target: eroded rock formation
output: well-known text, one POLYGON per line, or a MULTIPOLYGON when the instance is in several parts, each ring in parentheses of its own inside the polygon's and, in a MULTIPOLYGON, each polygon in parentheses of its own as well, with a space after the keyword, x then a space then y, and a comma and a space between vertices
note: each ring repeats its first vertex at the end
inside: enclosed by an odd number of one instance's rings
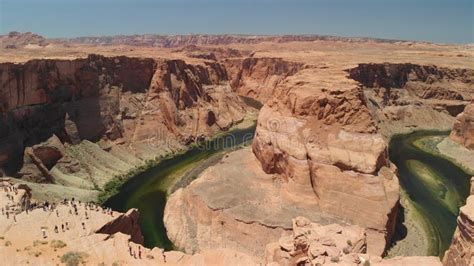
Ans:
POLYGON ((379 256, 370 255, 366 253, 366 243, 367 239, 365 230, 357 226, 342 226, 337 224, 333 224, 322 226, 311 222, 307 219, 303 217, 296 217, 293 221, 293 227, 292 234, 281 237, 278 242, 267 244, 266 255, 266 265, 375 265, 424 265, 428 266, 435 265, 442 265, 438 257, 397 257, 389 259, 383 259, 379 256))
POLYGON ((457 219, 457 227, 454 234, 451 245, 445 254, 443 260, 443 264, 449 266, 457 266, 472 265, 474 262, 474 195, 473 186, 474 176, 471 180, 471 196, 469 196, 466 202, 466 205, 460 208, 459 215, 457 219))
POLYGON ((267 173, 281 174, 288 183, 293 195, 314 194, 321 212, 330 214, 348 222, 358 224, 371 229, 369 233, 369 253, 382 254, 385 241, 389 241, 394 229, 394 221, 397 212, 398 192, 398 182, 388 160, 386 143, 377 131, 377 127, 366 105, 362 90, 358 88, 322 90, 318 93, 309 93, 309 83, 302 86, 291 84, 290 89, 271 99, 260 113, 256 135, 253 145, 253 151, 267 173))
POLYGON ((388 139, 394 134, 407 133, 416 130, 450 130, 454 121, 454 116, 458 115, 472 99, 472 77, 474 73, 471 69, 454 69, 431 66, 425 66, 413 64, 386 64, 360 64, 355 68, 348 70, 350 77, 360 82, 363 87, 369 109, 380 126, 380 132, 388 139))
POLYGON ((125 214, 121 214, 116 218, 114 220, 110 221, 94 232, 99 233, 112 235, 118 232, 120 232, 130 236, 130 240, 135 243, 143 245, 144 241, 143 235, 142 235, 139 223, 139 214, 138 210, 134 209, 129 209, 125 214))
POLYGON ((277 241, 280 236, 292 229, 291 218, 304 215, 312 220, 325 224, 336 221, 331 217, 317 212, 318 205, 309 198, 299 197, 291 197, 286 190, 286 185, 273 176, 264 173, 249 147, 228 154, 221 163, 209 168, 186 188, 180 189, 173 193, 168 200, 165 209, 164 221, 167 231, 167 235, 174 244, 189 253, 220 247, 228 248, 252 255, 262 261, 266 243, 277 241))
POLYGON ((0 168, 10 175, 22 176, 36 182, 55 182, 56 178, 81 187, 102 187, 113 175, 123 173, 147 160, 183 147, 189 143, 203 139, 242 121, 246 111, 244 105, 236 94, 232 92, 225 67, 217 63, 188 64, 181 60, 157 60, 122 57, 107 57, 92 55, 85 59, 67 60, 33 60, 23 64, 0 64, 0 138, 0 168), (87 180, 94 180, 89 185, 87 180))
POLYGON ((278 242, 274 243, 268 244, 266 250, 266 264, 289 265, 310 265, 323 264, 331 262, 339 262, 351 264, 357 263, 354 259, 354 253, 365 253, 366 249, 366 239, 364 229, 357 226, 349 226, 345 227, 335 224, 324 226, 312 223, 307 219, 303 217, 298 217, 292 220, 293 226, 292 234, 287 236, 281 237, 278 242))
POLYGON ((240 95, 250 97, 264 103, 273 96, 280 89, 284 89, 284 87, 279 87, 284 80, 289 76, 293 75, 305 66, 302 65, 304 64, 287 61, 280 58, 256 58, 250 57, 242 60, 240 59, 227 59, 225 63, 232 79, 232 85, 240 95))
MULTIPOLYGON (((260 111, 256 133, 252 148, 254 155, 239 156, 244 158, 229 157, 225 176, 217 171, 222 165, 206 172, 188 187, 170 198, 165 213, 165 221, 171 240, 179 246, 189 251, 195 251, 213 245, 224 245, 210 239, 210 235, 217 235, 223 230, 227 235, 230 229, 213 226, 221 218, 231 228, 246 228, 247 233, 264 228, 266 233, 256 234, 258 238, 237 250, 252 252, 256 257, 261 249, 260 242, 271 242, 279 234, 290 229, 286 222, 298 215, 311 215, 310 219, 325 224, 336 221, 357 224, 367 228, 369 253, 381 255, 393 232, 398 202, 398 181, 387 157, 387 144, 377 131, 377 127, 365 103, 362 91, 354 81, 340 89, 335 87, 330 90, 321 89, 309 79, 305 82, 299 81, 314 73, 315 69, 307 68, 295 75, 287 77, 281 87, 260 111), (241 185, 248 188, 257 187, 266 194, 253 205, 252 190, 247 189, 246 209, 235 198, 242 200, 243 195, 236 192, 241 185), (232 167, 248 168, 249 172, 233 175, 232 167), (197 213, 211 212, 204 217, 216 217, 206 220, 199 219, 197 213), (229 186, 227 179, 237 179, 240 185, 229 186), (219 203, 212 199, 214 192, 223 195, 232 195, 232 199, 226 196, 217 196, 219 203), (258 216, 270 212, 271 220, 258 216), (190 236, 186 228, 193 228, 194 236, 190 236), (213 187, 213 191, 203 191, 203 187, 213 187), (248 205, 252 205, 252 214, 248 213, 248 205), (192 200, 194 207, 187 207, 192 200)), ((226 239, 231 239, 232 245, 238 248, 237 239, 226 235, 226 239)))
POLYGON ((474 104, 472 103, 465 107, 464 111, 457 116, 450 135, 450 138, 454 141, 464 146, 469 149, 474 150, 474 104))

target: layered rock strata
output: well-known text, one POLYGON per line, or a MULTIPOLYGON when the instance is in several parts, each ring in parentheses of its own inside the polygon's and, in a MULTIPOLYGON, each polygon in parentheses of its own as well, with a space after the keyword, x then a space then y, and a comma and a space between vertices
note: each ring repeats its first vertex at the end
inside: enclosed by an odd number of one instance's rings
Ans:
POLYGON ((225 68, 220 63, 206 63, 191 65, 179 60, 160 60, 119 57, 110 58, 92 55, 85 59, 67 60, 33 60, 23 64, 0 64, 0 167, 6 174, 21 177, 34 182, 59 183, 87 189, 102 188, 112 176, 126 172, 132 168, 158 156, 183 148, 186 144, 203 139, 242 121, 246 111, 245 106, 237 95, 233 93, 225 68))
POLYGON ((267 57, 259 58, 250 57, 243 59, 226 59, 224 62, 231 78, 233 87, 239 95, 250 97, 263 103, 270 99, 279 90, 284 88, 280 87, 281 83, 289 76, 296 74, 301 69, 305 67, 303 64, 284 60, 280 58, 271 58, 267 57))
POLYGON ((364 89, 364 96, 367 100, 367 105, 374 118, 380 126, 380 131, 387 139, 396 134, 409 133, 415 130, 450 130, 454 121, 454 117, 463 111, 464 107, 473 99, 472 87, 473 83, 472 78, 474 74, 473 70, 467 69, 456 69, 410 64, 360 64, 355 68, 348 70, 350 77, 360 82, 364 89))
POLYGON ((452 241, 451 245, 445 254, 443 260, 443 264, 449 266, 455 266, 474 265, 474 192, 473 190, 474 176, 471 180, 471 196, 469 196, 466 202, 466 205, 460 208, 459 215, 457 219, 457 225, 452 241))
POLYGON ((270 174, 279 174, 288 185, 289 194, 312 196, 319 207, 319 211, 337 217, 342 221, 360 225, 370 229, 368 244, 369 253, 382 254, 386 243, 393 233, 398 201, 398 181, 388 160, 387 151, 387 144, 378 132, 377 127, 366 105, 362 90, 356 86, 340 89, 321 90, 311 89, 311 83, 300 85, 297 78, 294 82, 291 78, 287 83, 288 89, 271 99, 260 112, 257 130, 253 145, 253 152, 260 162, 264 171, 270 174))

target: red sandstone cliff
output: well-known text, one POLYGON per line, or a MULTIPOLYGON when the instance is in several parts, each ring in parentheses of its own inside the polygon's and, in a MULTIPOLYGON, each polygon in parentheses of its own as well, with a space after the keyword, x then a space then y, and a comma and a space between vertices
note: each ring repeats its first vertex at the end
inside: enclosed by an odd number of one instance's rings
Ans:
MULTIPOLYGON (((182 147, 187 143, 203 139, 221 130, 225 130, 242 120, 246 112, 244 105, 236 94, 232 92, 225 67, 217 63, 188 64, 180 60, 159 60, 122 57, 107 57, 92 55, 85 59, 67 60, 34 60, 21 64, 0 64, 0 168, 9 175, 21 175, 38 182, 54 182, 48 172, 59 162, 62 166, 62 173, 84 176, 111 175, 125 171, 142 161, 153 158, 158 154, 182 147), (87 150, 81 155, 67 147, 78 144, 82 141, 87 141, 78 148, 87 150), (95 161, 100 163, 90 169, 82 169, 95 161), (90 155, 95 156, 85 163, 79 162, 90 155), (93 146, 90 142, 100 143, 100 148, 93 146), (55 138, 53 147, 47 143, 55 138), (101 156, 105 161, 100 164, 101 156)), ((96 180, 94 184, 102 186, 107 180, 96 180)))

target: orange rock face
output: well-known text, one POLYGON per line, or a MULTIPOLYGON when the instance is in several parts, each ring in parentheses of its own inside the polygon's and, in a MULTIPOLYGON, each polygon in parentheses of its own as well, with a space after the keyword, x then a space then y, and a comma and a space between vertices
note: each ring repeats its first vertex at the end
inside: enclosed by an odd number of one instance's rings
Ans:
POLYGON ((293 75, 304 66, 302 64, 283 60, 280 58, 254 58, 250 57, 242 60, 227 60, 225 63, 231 75, 233 81, 232 84, 236 91, 241 95, 253 98, 263 103, 270 99, 279 90, 285 87, 278 87, 282 81, 289 76, 293 75))

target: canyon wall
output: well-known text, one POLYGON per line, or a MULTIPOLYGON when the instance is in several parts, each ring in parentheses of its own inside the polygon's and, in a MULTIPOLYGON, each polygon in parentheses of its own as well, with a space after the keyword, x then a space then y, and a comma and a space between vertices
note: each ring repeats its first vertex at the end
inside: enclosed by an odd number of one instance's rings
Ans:
POLYGON ((246 111, 245 106, 237 95, 232 91, 225 67, 217 63, 188 64, 181 60, 161 60, 121 57, 107 57, 92 55, 85 59, 65 60, 34 60, 21 64, 0 64, 0 152, 0 168, 5 174, 21 177, 34 182, 59 183, 89 189, 101 188, 115 175, 126 172, 148 160, 171 153, 191 142, 199 141, 242 121, 246 111))
POLYGON ((466 205, 460 208, 460 212, 457 221, 457 227, 454 234, 451 245, 445 254, 443 260, 443 264, 449 266, 464 266, 473 265, 474 261, 474 195, 471 193, 467 200, 466 205))
POLYGON ((473 99, 472 88, 474 71, 469 69, 456 69, 410 64, 387 64, 361 64, 357 67, 348 70, 350 77, 360 82, 364 89, 364 96, 367 100, 367 105, 373 116, 379 125, 380 131, 387 139, 396 134, 410 133, 415 130, 451 130, 454 121, 454 117, 463 111, 465 106, 473 99))

